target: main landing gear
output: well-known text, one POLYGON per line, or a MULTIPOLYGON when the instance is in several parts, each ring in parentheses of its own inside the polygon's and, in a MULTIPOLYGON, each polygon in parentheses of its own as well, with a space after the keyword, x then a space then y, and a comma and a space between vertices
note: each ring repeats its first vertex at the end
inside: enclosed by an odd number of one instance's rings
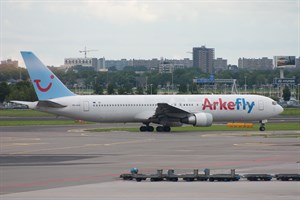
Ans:
MULTIPOLYGON (((140 128, 140 132, 152 132, 154 131, 154 127, 153 126, 149 126, 149 124, 145 124, 145 126, 141 126, 140 128)), ((156 129, 157 132, 170 132, 171 130, 170 126, 157 126, 156 129)))
POLYGON ((141 126, 140 128, 140 132, 153 132, 154 131, 154 127, 152 126, 147 125, 145 126, 141 126))
POLYGON ((260 125, 259 130, 261 131, 265 131, 266 127, 265 129, 265 125, 267 122, 267 120, 261 120, 259 121, 260 125))

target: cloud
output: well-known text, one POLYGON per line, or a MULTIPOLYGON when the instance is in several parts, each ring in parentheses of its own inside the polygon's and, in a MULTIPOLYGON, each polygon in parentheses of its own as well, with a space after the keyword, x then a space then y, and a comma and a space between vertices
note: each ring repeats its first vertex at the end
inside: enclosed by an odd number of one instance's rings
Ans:
POLYGON ((247 0, 188 0, 184 1, 174 0, 164 0, 152 1, 148 0, 138 1, 102 1, 62 0, 46 1, 33 0, 29 1, 4 1, 1 21, 3 41, 2 55, 3 59, 23 49, 38 51, 47 58, 52 56, 56 61, 51 62, 57 65, 62 63, 64 56, 80 56, 78 50, 84 47, 99 49, 97 55, 113 59, 122 58, 178 57, 189 57, 185 52, 191 50, 193 46, 205 45, 216 49, 216 56, 226 58, 235 63, 239 56, 244 57, 256 57, 260 55, 273 55, 281 50, 285 54, 296 54, 299 45, 299 5, 296 0, 265 0, 261 1, 255 0, 251 1, 247 0))
POLYGON ((158 16, 149 4, 136 1, 86 1, 64 2, 66 1, 60 2, 55 2, 51 3, 50 1, 45 9, 46 9, 54 13, 68 13, 74 15, 79 18, 91 18, 95 20, 104 21, 111 23, 118 24, 133 22, 140 22, 147 23, 156 21, 158 18, 158 16))

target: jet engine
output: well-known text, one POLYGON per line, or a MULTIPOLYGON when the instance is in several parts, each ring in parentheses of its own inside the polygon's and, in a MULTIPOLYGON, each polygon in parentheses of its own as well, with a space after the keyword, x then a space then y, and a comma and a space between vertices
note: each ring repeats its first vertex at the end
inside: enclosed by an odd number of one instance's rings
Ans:
POLYGON ((209 113, 196 113, 191 116, 186 118, 185 118, 181 120, 182 123, 191 124, 194 126, 204 127, 211 126, 213 121, 213 116, 209 113))

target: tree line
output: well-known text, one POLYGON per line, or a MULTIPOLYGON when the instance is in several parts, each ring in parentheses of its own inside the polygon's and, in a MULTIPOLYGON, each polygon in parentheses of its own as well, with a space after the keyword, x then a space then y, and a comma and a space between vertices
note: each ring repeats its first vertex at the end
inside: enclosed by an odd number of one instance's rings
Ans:
MULTIPOLYGON (((69 87, 75 89, 79 79, 84 87, 92 89, 94 94, 156 94, 159 90, 168 88, 182 94, 189 93, 195 94, 200 92, 197 86, 193 82, 193 78, 208 78, 209 74, 204 73, 198 68, 189 68, 176 70, 172 73, 158 73, 158 71, 145 71, 145 68, 139 67, 139 74, 132 67, 128 67, 121 71, 114 70, 110 70, 107 72, 96 72, 92 69, 91 69, 78 66, 65 71, 52 67, 51 69, 61 81, 69 87)), ((37 100, 34 90, 29 78, 27 70, 23 68, 6 68, 0 67, 0 102, 14 100, 32 101, 37 100), (12 80, 18 80, 18 82, 14 84, 7 84, 12 80)), ((239 86, 242 86, 246 83, 248 89, 255 87, 272 84, 275 77, 279 77, 279 70, 255 70, 251 71, 238 69, 240 70, 227 70, 221 71, 215 74, 215 79, 236 79, 239 86)), ((300 82, 300 69, 294 69, 285 71, 285 77, 295 77, 297 83, 300 82)))

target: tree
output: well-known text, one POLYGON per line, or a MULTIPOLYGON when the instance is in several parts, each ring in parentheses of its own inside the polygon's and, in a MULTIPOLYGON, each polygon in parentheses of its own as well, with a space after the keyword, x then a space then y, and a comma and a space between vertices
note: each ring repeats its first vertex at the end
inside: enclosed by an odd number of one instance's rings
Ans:
POLYGON ((137 94, 144 94, 144 90, 143 87, 137 87, 137 94))
POLYGON ((118 94, 121 95, 125 94, 125 90, 121 85, 118 89, 118 94))
POLYGON ((132 94, 133 92, 132 91, 133 85, 129 83, 126 83, 124 86, 124 93, 127 94, 132 94))
POLYGON ((114 86, 115 88, 114 84, 110 83, 109 85, 108 83, 107 94, 114 94, 115 93, 114 90, 114 86))
POLYGON ((193 83, 190 87, 190 92, 193 94, 198 94, 199 92, 198 93, 198 88, 196 83, 193 83))
POLYGON ((284 101, 289 101, 291 96, 291 92, 288 86, 286 85, 284 89, 283 88, 283 93, 282 98, 283 96, 284 101))
POLYGON ((185 84, 181 84, 179 87, 179 92, 180 94, 184 94, 187 93, 187 85, 185 84))
POLYGON ((97 84, 95 85, 94 86, 94 93, 100 95, 104 94, 103 93, 103 89, 101 85, 97 84))
POLYGON ((26 81, 22 81, 10 87, 10 92, 7 98, 8 101, 13 100, 30 101, 37 101, 38 98, 37 97, 32 84, 30 82, 26 81))
POLYGON ((6 82, 2 82, 0 85, 0 102, 2 103, 9 94, 9 87, 7 83, 6 82))

